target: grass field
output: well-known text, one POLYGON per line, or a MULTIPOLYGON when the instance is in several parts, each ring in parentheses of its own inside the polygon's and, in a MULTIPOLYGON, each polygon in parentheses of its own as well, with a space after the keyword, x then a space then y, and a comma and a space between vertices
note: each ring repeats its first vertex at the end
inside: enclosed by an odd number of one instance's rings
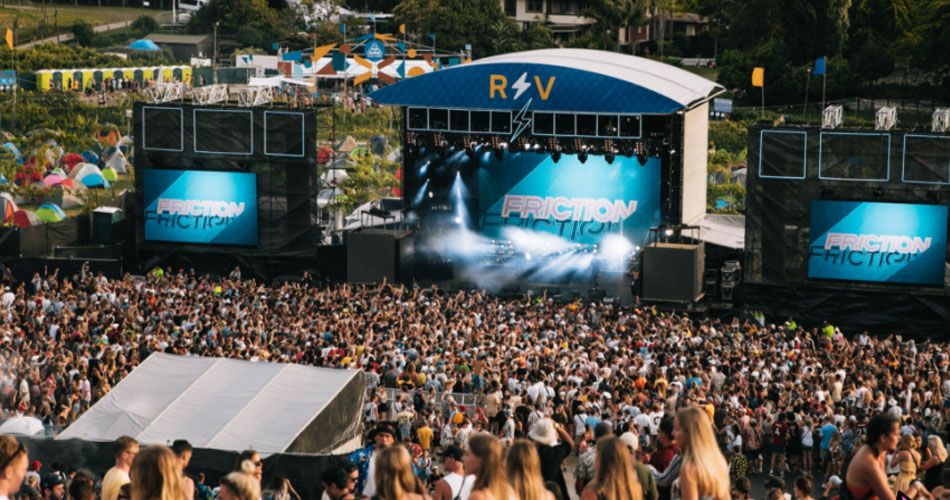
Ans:
POLYGON ((0 8, 0 27, 12 27, 15 18, 19 19, 19 30, 17 36, 17 45, 34 40, 69 32, 71 25, 77 20, 82 20, 94 26, 124 21, 131 21, 142 15, 149 15, 153 17, 162 12, 154 9, 111 7, 101 7, 85 5, 76 6, 59 4, 47 5, 45 9, 38 3, 26 3, 21 6, 7 6, 0 8))

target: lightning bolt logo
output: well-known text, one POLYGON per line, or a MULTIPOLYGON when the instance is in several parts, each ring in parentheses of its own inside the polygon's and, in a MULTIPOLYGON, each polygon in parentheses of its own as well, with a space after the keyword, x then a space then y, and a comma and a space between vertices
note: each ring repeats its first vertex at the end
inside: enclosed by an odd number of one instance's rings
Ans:
POLYGON ((516 82, 512 84, 511 88, 516 89, 517 91, 514 96, 514 99, 517 100, 524 92, 530 88, 531 84, 526 82, 527 74, 525 71, 519 78, 516 82))
POLYGON ((513 143, 520 135, 521 133, 531 125, 532 118, 525 116, 534 98, 529 98, 529 99, 520 111, 517 112, 512 119, 512 124, 516 127, 513 134, 508 143, 513 143))

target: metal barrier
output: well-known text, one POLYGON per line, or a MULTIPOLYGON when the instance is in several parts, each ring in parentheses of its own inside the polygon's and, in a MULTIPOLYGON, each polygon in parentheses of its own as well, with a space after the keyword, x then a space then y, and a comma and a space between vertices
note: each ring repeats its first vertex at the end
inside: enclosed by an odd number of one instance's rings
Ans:
MULTIPOLYGON (((477 408, 482 408, 483 404, 479 395, 468 393, 448 393, 459 406, 465 406, 465 412, 470 415, 474 415, 477 408)), ((387 401, 395 401, 400 395, 404 394, 401 389, 390 388, 386 388, 387 401)), ((413 396, 416 390, 404 392, 408 396, 408 403, 411 404, 413 396)), ((437 392, 433 401, 440 402, 444 393, 437 392)), ((429 391, 423 390, 427 395, 429 391)), ((432 400, 426 400, 431 402, 432 400)))

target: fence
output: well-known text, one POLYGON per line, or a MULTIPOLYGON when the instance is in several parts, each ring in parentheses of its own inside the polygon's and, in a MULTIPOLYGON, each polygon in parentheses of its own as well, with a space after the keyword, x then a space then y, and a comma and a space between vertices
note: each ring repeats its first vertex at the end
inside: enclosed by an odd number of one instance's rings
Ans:
MULTIPOLYGON (((874 115, 877 110, 885 106, 897 108, 898 128, 911 128, 915 125, 929 127, 933 111, 939 108, 950 107, 949 103, 944 103, 931 99, 897 99, 853 97, 849 98, 825 101, 824 106, 835 104, 843 106, 846 120, 856 118, 870 121, 873 127, 874 115)), ((789 118, 798 121, 821 123, 822 102, 809 99, 806 111, 805 103, 765 106, 766 111, 788 114, 789 118)), ((762 106, 734 106, 733 112, 743 112, 756 113, 762 111, 762 106)))
MULTIPOLYGON (((448 393, 458 405, 465 406, 465 413, 473 416, 476 412, 476 408, 482 407, 481 399, 478 394, 464 393, 448 393)), ((403 392, 402 390, 393 388, 386 388, 387 401, 394 401, 402 394, 408 395, 408 401, 411 403, 415 390, 403 392)), ((444 393, 436 392, 434 398, 426 401, 440 402, 444 393)), ((427 395, 427 391, 423 390, 427 395)))

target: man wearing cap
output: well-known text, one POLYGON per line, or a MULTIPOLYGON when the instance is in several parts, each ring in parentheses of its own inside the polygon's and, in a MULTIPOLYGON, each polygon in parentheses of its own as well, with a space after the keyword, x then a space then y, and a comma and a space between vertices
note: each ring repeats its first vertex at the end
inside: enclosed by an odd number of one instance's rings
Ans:
MULTIPOLYGON (((375 493, 375 456, 377 452, 394 444, 397 434, 394 426, 386 422, 382 422, 370 433, 369 438, 372 444, 354 452, 347 458, 356 465, 359 472, 359 479, 353 491, 356 496, 371 498, 375 493)), ((418 474, 415 464, 412 464, 414 474, 418 474)))
POLYGON ((563 461, 569 456, 574 445, 572 438, 562 426, 554 423, 549 417, 540 420, 530 429, 528 436, 536 445, 540 461, 542 477, 545 481, 552 481, 559 486, 562 498, 567 498, 568 492, 562 469, 563 461))
POLYGON ((628 431, 621 435, 620 439, 626 446, 630 454, 630 461, 634 469, 642 488, 643 500, 658 500, 658 491, 654 476, 647 466, 640 462, 637 458, 637 452, 639 448, 639 437, 632 432, 628 431))
POLYGON ((57 473, 52 473, 47 475, 42 479, 41 488, 42 500, 64 500, 66 491, 66 479, 61 475, 57 473))
POLYGON ((434 486, 434 491, 432 500, 466 500, 470 493, 475 479, 475 475, 465 475, 462 457, 464 454, 464 450, 456 445, 450 445, 439 455, 443 457, 443 470, 444 474, 443 478, 436 482, 434 486))

